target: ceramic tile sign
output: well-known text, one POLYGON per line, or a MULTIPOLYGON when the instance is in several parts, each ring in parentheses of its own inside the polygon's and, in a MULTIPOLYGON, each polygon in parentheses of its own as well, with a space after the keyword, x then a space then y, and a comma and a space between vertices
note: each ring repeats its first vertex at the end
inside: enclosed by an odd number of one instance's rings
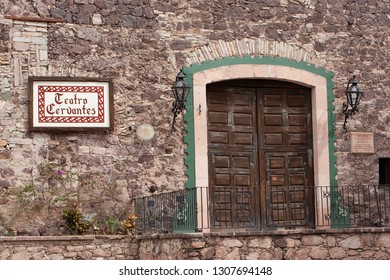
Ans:
POLYGON ((90 78, 46 77, 29 77, 28 85, 29 95, 29 130, 34 131, 74 131, 103 130, 112 130, 114 122, 113 113, 113 88, 111 79, 95 78, 90 78))
POLYGON ((373 154, 375 153, 374 144, 374 134, 371 132, 352 132, 350 133, 351 145, 351 153, 368 154, 373 154))

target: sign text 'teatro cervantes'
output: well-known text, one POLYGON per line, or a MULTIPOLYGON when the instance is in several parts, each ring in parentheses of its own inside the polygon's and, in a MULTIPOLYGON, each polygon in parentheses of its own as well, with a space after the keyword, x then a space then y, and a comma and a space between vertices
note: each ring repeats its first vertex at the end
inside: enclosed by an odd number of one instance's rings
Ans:
POLYGON ((29 128, 33 131, 48 131, 52 130, 67 131, 109 130, 113 130, 113 102, 112 79, 92 78, 44 77, 29 77, 29 128))

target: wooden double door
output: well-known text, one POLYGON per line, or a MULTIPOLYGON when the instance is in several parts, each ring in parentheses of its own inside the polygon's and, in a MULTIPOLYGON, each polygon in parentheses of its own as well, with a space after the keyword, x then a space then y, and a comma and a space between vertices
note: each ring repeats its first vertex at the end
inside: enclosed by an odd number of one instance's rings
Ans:
POLYGON ((212 228, 281 228, 311 227, 314 215, 313 190, 313 168, 311 98, 310 89, 290 83, 259 80, 235 80, 211 84, 207 86, 208 120, 208 154, 210 205, 212 228))

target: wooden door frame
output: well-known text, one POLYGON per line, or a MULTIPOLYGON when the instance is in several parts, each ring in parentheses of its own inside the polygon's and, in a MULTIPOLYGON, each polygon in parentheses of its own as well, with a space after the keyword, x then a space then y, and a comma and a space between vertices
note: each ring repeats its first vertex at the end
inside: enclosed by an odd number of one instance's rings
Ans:
MULTIPOLYGON (((187 131, 191 132, 185 138, 185 142, 189 145, 187 149, 189 156, 186 160, 188 180, 187 187, 208 187, 207 120, 206 112, 207 108, 206 95, 206 84, 229 79, 252 78, 269 79, 292 82, 311 88, 312 99, 313 143, 314 185, 328 186, 336 184, 335 175, 335 168, 332 163, 334 159, 334 153, 333 118, 333 99, 329 97, 332 93, 332 73, 305 64, 277 59, 266 59, 254 58, 241 64, 242 60, 230 61, 229 65, 213 65, 218 67, 214 67, 204 64, 200 67, 183 68, 191 85, 192 89, 185 118, 187 123, 187 131)), ((317 198, 316 212, 316 219, 321 219, 328 210, 329 205, 323 205, 317 198)), ((198 219, 204 222, 198 226, 207 228, 208 222, 208 213, 198 213, 198 219)), ((314 194, 319 199, 321 194, 314 194)))
MULTIPOLYGON (((291 184, 289 172, 298 173, 296 167, 287 167, 291 155, 299 156, 304 155, 303 165, 305 177, 304 181, 306 194, 304 206, 305 218, 300 220, 285 220, 281 223, 286 227, 312 227, 314 208, 313 202, 314 196, 311 186, 313 186, 312 165, 313 167, 312 148, 311 92, 309 88, 294 84, 280 81, 259 79, 237 79, 207 84, 208 128, 209 184, 210 212, 213 222, 219 220, 217 212, 220 208, 220 204, 214 201, 216 193, 229 193, 233 190, 237 191, 236 186, 244 186, 250 181, 249 189, 254 200, 251 205, 246 205, 245 210, 251 211, 250 220, 241 220, 235 221, 232 216, 216 228, 234 228, 234 225, 243 226, 249 229, 270 228, 271 198, 268 193, 275 192, 280 193, 280 187, 272 187, 268 175, 268 160, 265 155, 278 154, 289 157, 283 162, 284 178, 284 184, 291 184), (284 120, 282 124, 283 128, 289 127, 287 131, 281 128, 266 124, 264 117, 280 113, 284 120), (246 157, 251 150, 253 154, 251 164, 243 166, 237 170, 235 160, 236 156, 246 157), (270 134, 283 132, 282 143, 266 143, 264 137, 267 130, 270 134), (298 132, 306 134, 304 143, 298 144, 290 144, 288 140, 290 133, 298 132), (298 113, 305 116, 306 124, 295 126, 293 120, 287 120, 287 117, 298 113), (246 174, 249 172, 251 179, 244 181, 244 185, 233 181, 236 174, 246 174), (280 106, 266 105, 266 96, 270 97, 270 95, 279 97, 280 106), (236 133, 247 135, 244 142, 235 145, 235 137, 236 133), (299 96, 300 105, 296 106, 287 104, 295 96, 299 96), (243 112, 246 117, 241 121, 235 122, 241 117, 243 112), (250 122, 247 115, 251 115, 250 122), (233 96, 238 96, 237 100, 233 96)), ((223 208, 226 219, 226 213, 243 217, 244 213, 236 210, 235 196, 231 196, 229 208, 225 203, 226 199, 223 195, 223 208)), ((289 202, 290 192, 295 193, 290 187, 285 194, 283 204, 287 208, 291 206, 289 202)), ((293 215, 291 211, 286 211, 287 216, 293 215)))

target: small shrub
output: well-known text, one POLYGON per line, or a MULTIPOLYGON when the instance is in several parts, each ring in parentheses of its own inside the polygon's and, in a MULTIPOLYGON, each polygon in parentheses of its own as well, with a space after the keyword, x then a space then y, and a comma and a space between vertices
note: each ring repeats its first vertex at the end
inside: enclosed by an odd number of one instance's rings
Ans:
POLYGON ((109 234, 113 234, 117 232, 118 232, 119 229, 121 224, 119 219, 117 218, 111 218, 106 221, 107 230, 109 234))
POLYGON ((94 225, 92 223, 85 218, 85 217, 78 208, 77 204, 73 203, 70 209, 65 209, 63 212, 63 216, 62 216, 66 223, 66 226, 70 229, 73 234, 83 234, 94 225))

